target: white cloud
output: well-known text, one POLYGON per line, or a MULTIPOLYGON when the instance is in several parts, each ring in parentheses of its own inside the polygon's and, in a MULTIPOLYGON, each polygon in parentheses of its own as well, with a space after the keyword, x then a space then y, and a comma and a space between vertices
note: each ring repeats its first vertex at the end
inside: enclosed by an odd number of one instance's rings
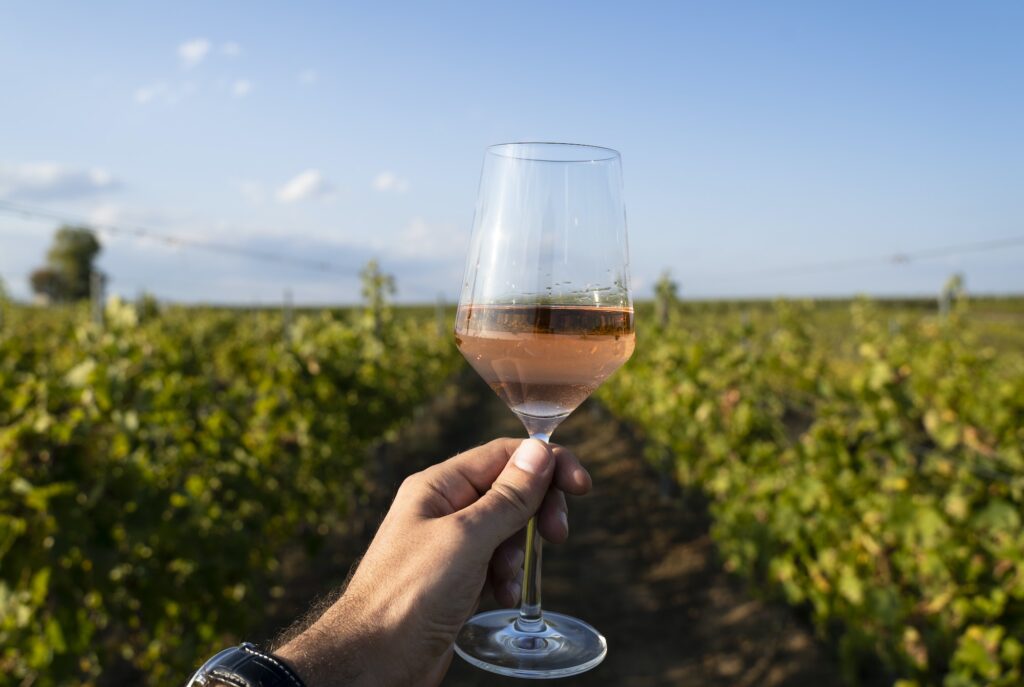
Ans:
POLYGON ((266 198, 266 192, 263 185, 259 181, 245 180, 234 181, 234 185, 241 195, 250 203, 259 204, 263 203, 266 198))
POLYGON ((373 179, 373 187, 378 191, 392 191, 402 193, 408 190, 408 182, 389 171, 382 171, 373 179))
POLYGON ((166 84, 160 82, 144 86, 137 89, 134 94, 134 99, 137 104, 147 104, 162 96, 166 95, 168 88, 166 84))
POLYGON ((313 169, 308 169, 297 175, 277 190, 276 196, 279 202, 290 203, 304 200, 329 197, 333 191, 333 187, 323 176, 319 170, 313 169))
POLYGON ((397 241, 382 247, 399 257, 425 259, 461 259, 465 252, 468 233, 461 231, 453 224, 432 224, 420 217, 414 217, 400 234, 397 241))
POLYGON ((173 105, 198 91, 196 84, 190 80, 177 85, 172 85, 165 82, 156 82, 137 88, 133 95, 134 101, 140 105, 148 105, 159 102, 168 105, 173 105))
POLYGON ((241 55, 242 51, 241 46, 236 42, 231 41, 224 43, 221 47, 221 53, 225 56, 231 58, 235 58, 241 55))
POLYGON ((318 81, 319 77, 317 71, 310 69, 304 69, 297 75, 298 82, 303 85, 313 85, 318 81))
POLYGON ((102 203, 93 207, 88 214, 88 222, 96 228, 101 243, 105 245, 122 238, 116 231, 111 231, 107 228, 125 223, 124 210, 120 205, 112 203, 102 203))
POLYGON ((77 169, 51 162, 34 162, 18 165, 0 166, 0 197, 39 200, 53 200, 87 196, 114 190, 120 187, 120 183, 104 168, 77 169))
POLYGON ((175 240, 165 241, 158 237, 170 237, 201 242, 208 240, 211 234, 220 234, 223 229, 216 223, 180 208, 168 209, 157 207, 133 206, 112 202, 99 202, 86 213, 87 220, 98 229, 102 241, 106 246, 116 244, 133 253, 154 253, 179 252, 184 246, 175 240), (140 230, 152 236, 111 230, 112 226, 124 230, 140 230))
POLYGON ((230 89, 233 96, 238 97, 243 97, 250 93, 253 88, 252 82, 247 79, 237 79, 232 84, 230 89))
POLYGON ((183 66, 187 68, 192 68, 198 66, 206 57, 211 47, 209 40, 202 38, 197 38, 185 42, 179 45, 178 50, 178 55, 183 66))
POLYGON ((117 225, 123 218, 123 211, 120 205, 109 203, 101 203, 93 208, 88 215, 89 222, 95 225, 117 225))

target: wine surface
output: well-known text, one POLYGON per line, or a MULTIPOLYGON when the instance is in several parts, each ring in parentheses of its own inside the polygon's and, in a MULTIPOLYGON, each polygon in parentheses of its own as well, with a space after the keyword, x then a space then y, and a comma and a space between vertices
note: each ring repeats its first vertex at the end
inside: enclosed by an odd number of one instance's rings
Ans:
POLYGON ((506 305, 486 306, 468 305, 460 307, 456 320, 456 343, 465 358, 511 409, 523 418, 564 419, 633 354, 635 344, 633 309, 577 306, 506 305))

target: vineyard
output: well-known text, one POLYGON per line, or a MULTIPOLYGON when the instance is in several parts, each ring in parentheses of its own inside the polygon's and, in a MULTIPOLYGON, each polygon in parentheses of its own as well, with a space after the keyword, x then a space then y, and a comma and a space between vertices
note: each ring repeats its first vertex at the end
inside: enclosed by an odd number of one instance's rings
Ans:
POLYGON ((311 552, 329 537, 345 532, 345 517, 365 489, 367 449, 393 431, 452 371, 456 353, 431 319, 368 312, 300 314, 287 327, 278 313, 241 313, 172 309, 143 319, 134 307, 114 304, 102 329, 88 322, 87 312, 12 311, 0 339, 0 671, 15 684, 139 683, 178 684, 199 658, 230 642, 261 620, 266 602, 283 593, 278 567, 282 551, 298 544, 311 552))
POLYGON ((856 684, 862 670, 878 661, 901 679, 897 685, 1020 685, 1024 677, 1024 353, 1019 347, 1000 351, 980 344, 963 302, 947 318, 883 310, 867 301, 853 303, 849 315, 792 303, 732 313, 684 312, 641 345, 628 371, 606 383, 601 395, 611 409, 644 429, 650 458, 668 467, 681 484, 698 487, 711 498, 712 533, 727 569, 744 575, 761 588, 807 610, 821 636, 836 644, 846 680, 856 684))
MULTIPOLYGON (((10 684, 176 684, 205 654, 247 635, 269 602, 283 594, 282 552, 297 548, 311 556, 330 539, 349 536, 347 520, 372 485, 371 450, 396 432, 462 368, 446 329, 431 310, 360 309, 294 313, 141 307, 112 303, 101 326, 76 307, 45 310, 7 306, 0 327, 0 672, 10 684)), ((722 564, 762 597, 783 600, 816 631, 851 685, 879 678, 902 686, 1020 685, 1024 680, 1024 351, 1019 302, 959 304, 942 318, 917 304, 854 303, 680 304, 663 321, 641 311, 635 358, 598 392, 603 405, 639 431, 649 463, 682 486, 680 500, 703 494, 710 502, 711 533, 722 564)))

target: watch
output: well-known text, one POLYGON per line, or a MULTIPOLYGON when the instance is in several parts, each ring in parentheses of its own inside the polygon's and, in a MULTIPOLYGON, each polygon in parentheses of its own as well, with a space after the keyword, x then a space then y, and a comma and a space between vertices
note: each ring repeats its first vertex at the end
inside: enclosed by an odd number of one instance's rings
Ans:
POLYGON ((245 642, 238 646, 225 649, 206 661, 192 677, 185 687, 200 687, 210 685, 223 684, 232 687, 306 687, 298 676, 285 662, 271 654, 262 651, 251 643, 245 642))

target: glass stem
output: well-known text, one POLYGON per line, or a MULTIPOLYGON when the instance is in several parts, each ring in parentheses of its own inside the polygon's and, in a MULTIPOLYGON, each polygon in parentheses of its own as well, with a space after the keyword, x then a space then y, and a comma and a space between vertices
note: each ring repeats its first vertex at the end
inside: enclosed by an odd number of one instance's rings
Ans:
MULTIPOLYGON (((547 629, 542 617, 541 601, 541 578, 542 538, 537 530, 537 517, 535 515, 529 519, 526 530, 524 549, 524 571, 519 615, 515 623, 516 629, 522 632, 541 632, 547 629)), ((529 437, 548 443, 550 434, 534 433, 529 437)))

